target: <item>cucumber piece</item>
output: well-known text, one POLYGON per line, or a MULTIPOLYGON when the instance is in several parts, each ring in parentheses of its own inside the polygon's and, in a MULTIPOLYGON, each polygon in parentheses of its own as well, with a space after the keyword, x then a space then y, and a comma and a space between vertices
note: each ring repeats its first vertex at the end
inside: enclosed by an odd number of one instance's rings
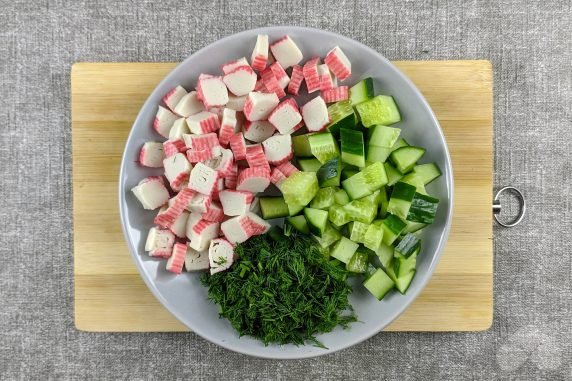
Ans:
POLYGON ((305 234, 309 234, 310 232, 308 224, 306 218, 302 215, 296 215, 298 216, 290 217, 286 218, 287 223, 293 227, 295 229, 300 232, 305 234))
POLYGON ((435 216, 437 211, 439 200, 433 197, 419 193, 415 193, 410 206, 406 220, 407 219, 409 221, 422 223, 426 224, 430 224, 434 222, 435 216))
POLYGON ((311 133, 307 134, 292 136, 292 145, 294 156, 299 157, 313 157, 309 144, 308 137, 313 134, 311 133))
POLYGON ((383 229, 381 227, 371 224, 368 228, 365 234, 363 242, 365 247, 372 250, 378 250, 382 242, 383 233, 383 229))
POLYGON ((386 216, 389 203, 386 187, 382 187, 380 190, 379 201, 380 199, 379 205, 380 207, 379 212, 379 216, 380 218, 384 218, 386 216))
POLYGON ((334 195, 334 202, 339 205, 345 205, 350 202, 349 196, 347 195, 346 191, 342 189, 337 189, 334 195))
POLYGON ((323 164, 329 160, 340 156, 340 155, 337 143, 332 134, 327 132, 310 135, 308 138, 309 144, 311 149, 311 153, 323 164))
POLYGON ((417 255, 412 255, 409 257, 405 257, 399 254, 395 254, 392 262, 394 274, 396 275, 397 279, 405 277, 411 273, 416 271, 416 259, 417 255))
POLYGON ((351 224, 350 232, 350 236, 349 238, 353 241, 359 243, 363 243, 365 238, 366 233, 368 229, 369 225, 358 221, 357 221, 349 223, 351 224))
POLYGON ((392 186, 398 182, 403 176, 391 163, 387 162, 384 163, 384 168, 386 172, 388 178, 388 182, 387 184, 388 186, 392 186))
POLYGON ((369 141, 368 142, 369 146, 375 146, 379 147, 392 148, 397 141, 400 135, 401 129, 382 125, 376 125, 370 129, 369 141))
POLYGON ((340 239, 342 236, 340 232, 332 227, 330 223, 328 223, 327 221, 325 230, 320 238, 315 236, 314 237, 318 242, 321 247, 324 248, 328 247, 340 239))
POLYGON ((299 214, 304 208, 307 205, 303 205, 289 204, 287 203, 289 214, 289 216, 295 216, 299 214))
POLYGON ((395 287, 395 282, 381 269, 377 269, 371 276, 363 282, 363 286, 376 298, 381 301, 387 293, 395 287))
POLYGON ((321 165, 317 171, 317 175, 318 181, 320 187, 324 187, 339 186, 341 177, 342 169, 341 162, 339 158, 334 158, 321 165))
POLYGON ((300 205, 307 205, 313 198, 319 189, 316 173, 312 172, 299 171, 293 174, 281 183, 280 189, 287 204, 300 205))
POLYGON ((411 172, 401 178, 400 181, 411 185, 416 187, 418 193, 427 194, 423 181, 419 175, 413 172, 411 172))
POLYGON ((399 217, 404 220, 406 219, 414 197, 416 193, 416 188, 409 184, 403 182, 399 182, 394 185, 387 209, 387 212, 391 213, 399 217))
POLYGON ((288 206, 285 201, 283 197, 261 197, 259 198, 261 213, 263 219, 271 219, 285 217, 289 216, 289 211, 288 206))
POLYGON ((333 247, 330 252, 330 256, 346 264, 351 260, 354 254, 360 245, 352 241, 347 238, 342 236, 336 243, 333 247))
POLYGON ((331 223, 335 226, 340 227, 350 222, 350 220, 347 214, 341 205, 334 205, 329 209, 328 214, 328 218, 331 223))
POLYGON ((365 200, 367 200, 373 203, 376 208, 378 207, 381 201, 381 191, 382 190, 378 189, 370 195, 363 198, 365 200))
POLYGON ((406 226, 403 232, 408 233, 413 233, 418 231, 422 229, 428 225, 420 222, 406 221, 406 226))
POLYGON ((328 213, 327 211, 311 208, 304 208, 304 215, 308 223, 309 228, 311 233, 319 237, 321 237, 325 230, 328 219, 328 213))
POLYGON ((373 80, 370 76, 360 81, 349 89, 349 99, 352 106, 354 106, 360 103, 369 99, 373 98, 374 92, 373 80))
POLYGON ((341 141, 341 157, 342 161, 348 164, 353 165, 359 167, 365 167, 365 151, 364 144, 363 133, 359 131, 342 128, 340 131, 341 141))
POLYGON ((369 163, 379 162, 384 163, 390 155, 392 151, 392 149, 390 148, 368 145, 366 157, 366 161, 369 163))
POLYGON ((361 103, 355 106, 361 122, 365 127, 369 127, 380 124, 381 125, 389 125, 401 121, 399 110, 392 96, 383 95, 379 95, 371 99, 361 103))
POLYGON ((350 272, 357 273, 365 273, 368 267, 369 261, 368 255, 365 253, 358 250, 354 254, 346 266, 346 270, 350 272))
POLYGON ((394 241, 398 238, 402 231, 405 229, 406 223, 404 222, 398 217, 392 214, 388 213, 381 226, 383 230, 383 235, 382 242, 388 245, 392 245, 394 241))
POLYGON ((406 146, 408 147, 403 147, 396 150, 391 153, 390 157, 393 163, 395 164, 398 171, 404 174, 412 170, 415 165, 419 159, 423 156, 425 152, 425 148, 410 146, 406 146))
POLYGON ((337 190, 333 187, 326 188, 320 188, 312 200, 310 204, 310 208, 321 209, 327 209, 331 207, 334 203, 334 195, 337 190))
POLYGON ((416 273, 415 270, 400 278, 397 277, 393 269, 392 262, 386 269, 387 275, 395 282, 395 286, 401 294, 405 294, 409 287, 416 273))
POLYGON ((347 204, 342 207, 348 217, 350 221, 358 221, 363 223, 370 224, 374 219, 376 215, 377 209, 374 203, 369 200, 365 199, 360 199, 358 200, 354 200, 347 204))
POLYGON ((332 104, 333 105, 328 106, 328 112, 330 120, 327 130, 332 134, 337 137, 339 136, 339 132, 341 128, 345 128, 352 129, 356 126, 358 122, 358 118, 354 111, 354 110, 350 101, 346 100, 332 104))
POLYGON ((403 147, 410 146, 410 144, 403 138, 399 138, 401 139, 398 139, 392 148, 393 151, 403 147))
POLYGON ((344 180, 353 176, 359 173, 359 169, 355 167, 351 166, 352 167, 344 167, 342 170, 342 174, 341 179, 344 180))
POLYGON ((424 185, 427 185, 442 175, 440 168, 434 163, 429 163, 427 164, 415 165, 412 171, 422 179, 424 185))
POLYGON ((399 254, 406 258, 410 257, 414 253, 420 251, 421 241, 418 237, 411 233, 407 233, 395 248, 395 253, 399 254))
POLYGON ((392 260, 394 255, 394 249, 393 247, 382 242, 377 250, 375 251, 381 263, 384 268, 387 268, 392 260))
POLYGON ((319 160, 315 159, 316 158, 313 158, 309 159, 299 159, 297 160, 300 167, 302 171, 307 172, 317 172, 320 168, 322 165, 319 160))
POLYGON ((366 167, 360 172, 351 177, 348 178, 342 182, 342 186, 346 191, 351 199, 356 199, 368 196, 383 186, 387 183, 387 178, 384 167, 382 163, 377 162, 366 167))

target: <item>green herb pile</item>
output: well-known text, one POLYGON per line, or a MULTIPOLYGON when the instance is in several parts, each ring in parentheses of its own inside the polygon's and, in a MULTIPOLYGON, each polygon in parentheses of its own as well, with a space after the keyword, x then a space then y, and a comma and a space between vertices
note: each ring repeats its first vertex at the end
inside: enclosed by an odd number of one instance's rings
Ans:
POLYGON ((220 306, 220 316, 228 319, 241 336, 248 335, 259 339, 266 345, 273 343, 302 345, 307 342, 323 347, 315 335, 333 330, 337 325, 345 327, 357 320, 347 299, 352 289, 346 282, 347 271, 325 258, 311 238, 296 234, 287 237, 275 231, 271 234, 253 237, 234 249, 239 258, 229 270, 212 275, 206 274, 201 279, 204 285, 208 287, 208 298, 220 306))

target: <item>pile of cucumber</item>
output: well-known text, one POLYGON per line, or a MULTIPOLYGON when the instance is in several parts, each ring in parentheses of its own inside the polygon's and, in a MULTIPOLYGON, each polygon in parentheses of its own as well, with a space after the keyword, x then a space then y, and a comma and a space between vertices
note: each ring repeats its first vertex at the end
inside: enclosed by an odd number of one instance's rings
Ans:
POLYGON ((372 78, 365 78, 350 89, 350 99, 332 104, 328 108, 331 122, 324 131, 293 136, 295 163, 301 171, 295 173, 278 185, 283 197, 262 197, 259 204, 264 219, 286 217, 285 230, 293 229, 314 236, 326 255, 345 264, 347 270, 365 275, 364 286, 380 301, 393 287, 402 293, 406 292, 416 273, 416 261, 421 249, 421 241, 417 232, 434 221, 439 200, 427 194, 425 187, 441 175, 439 167, 434 163, 418 164, 425 152, 424 148, 412 146, 400 136, 401 129, 389 126, 402 120, 393 96, 374 95, 372 78))

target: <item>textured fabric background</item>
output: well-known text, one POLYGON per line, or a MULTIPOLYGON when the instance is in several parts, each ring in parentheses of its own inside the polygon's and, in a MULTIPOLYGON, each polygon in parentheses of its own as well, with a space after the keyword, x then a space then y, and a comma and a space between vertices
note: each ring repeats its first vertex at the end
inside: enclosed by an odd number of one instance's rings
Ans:
POLYGON ((341 379, 531 379, 570 380, 572 376, 571 272, 572 268, 572 156, 570 146, 572 135, 572 4, 569 0, 503 1, 310 1, 278 0, 266 3, 261 0, 191 2, 179 1, 40 1, 0 0, 0 159, 2 164, 0 222, 0 379, 144 379, 163 378, 261 380, 270 379, 324 380, 341 379), (77 61, 179 61, 198 48, 234 32, 270 24, 305 25, 334 31, 361 41, 391 59, 489 59, 493 62, 495 86, 495 187, 512 184, 522 188, 529 201, 529 213, 521 227, 495 230, 494 324, 489 331, 478 333, 383 333, 351 349, 315 359, 281 362, 250 358, 223 350, 192 334, 94 334, 75 331, 73 320, 73 298, 70 103, 70 66, 77 61))

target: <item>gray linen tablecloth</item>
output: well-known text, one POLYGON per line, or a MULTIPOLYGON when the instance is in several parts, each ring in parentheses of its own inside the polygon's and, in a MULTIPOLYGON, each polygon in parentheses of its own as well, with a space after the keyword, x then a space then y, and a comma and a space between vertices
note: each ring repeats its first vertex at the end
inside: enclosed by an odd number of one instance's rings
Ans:
POLYGON ((571 376, 572 164, 572 2, 568 0, 526 1, 330 1, 186 1, 0 1, 0 122, 0 159, 2 164, 0 228, 0 379, 226 379, 249 380, 277 379, 318 380, 347 379, 530 379, 571 380, 571 376), (383 333, 348 350, 315 359, 282 362, 250 358, 219 348, 193 334, 97 334, 77 332, 73 322, 73 279, 70 112, 70 67, 76 61, 180 61, 193 51, 234 32, 271 24, 305 25, 334 31, 362 42, 394 60, 459 59, 490 59, 494 66, 495 187, 511 184, 522 188, 529 202, 529 214, 522 225, 512 229, 495 228, 494 323, 490 331, 477 333, 383 333))

